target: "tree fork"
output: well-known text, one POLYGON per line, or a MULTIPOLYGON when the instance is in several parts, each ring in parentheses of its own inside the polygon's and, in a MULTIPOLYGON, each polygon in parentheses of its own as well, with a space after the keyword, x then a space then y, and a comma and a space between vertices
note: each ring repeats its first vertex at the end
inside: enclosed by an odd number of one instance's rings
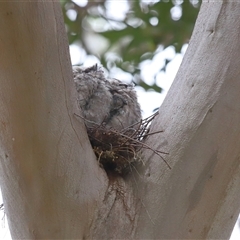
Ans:
POLYGON ((160 136, 153 135, 146 143, 153 148, 170 153, 165 157, 172 170, 148 149, 143 152, 145 165, 135 168, 131 174, 124 178, 109 176, 99 167, 89 142, 84 124, 73 115, 78 113, 76 102, 76 96, 72 78, 66 35, 59 3, 49 2, 20 3, 7 2, 1 3, 0 14, 0 63, 0 132, 1 147, 0 156, 1 163, 0 181, 11 232, 13 238, 38 239, 130 238, 139 239, 204 239, 229 237, 239 212, 239 197, 240 172, 239 168, 240 122, 239 72, 240 34, 239 4, 231 2, 203 3, 188 49, 176 78, 153 124, 151 131, 165 130, 160 136))

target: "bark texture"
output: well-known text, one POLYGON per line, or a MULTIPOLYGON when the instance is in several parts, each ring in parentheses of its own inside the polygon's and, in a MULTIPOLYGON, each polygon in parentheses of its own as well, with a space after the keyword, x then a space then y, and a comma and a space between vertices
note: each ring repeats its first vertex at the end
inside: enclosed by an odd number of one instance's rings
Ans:
POLYGON ((59 2, 50 1, 18 2, 1 2, 0 13, 0 47, 1 51, 0 58, 0 144, 1 167, 0 177, 3 196, 12 237, 16 239, 83 239, 88 233, 101 191, 103 187, 104 174, 98 174, 102 171, 98 166, 88 140, 84 126, 74 116, 74 112, 79 114, 69 57, 68 45, 59 2))
POLYGON ((30 239, 129 239, 228 239, 240 209, 239 193, 240 177, 240 57, 240 4, 232 2, 203 3, 189 47, 179 72, 160 110, 160 114, 152 126, 151 131, 165 130, 161 135, 154 135, 146 141, 152 148, 170 152, 165 158, 171 166, 171 171, 158 156, 149 151, 144 151, 143 156, 144 166, 134 166, 132 173, 124 177, 106 174, 98 165, 88 140, 84 126, 74 115, 78 111, 67 47, 67 42, 59 4, 51 2, 18 3, 7 2, 1 3, 0 14, 0 85, 0 168, 0 177, 2 190, 11 232, 13 238, 30 239))
POLYGON ((159 139, 153 138, 149 140, 148 144, 158 149, 163 149, 170 153, 166 159, 173 168, 170 170, 155 156, 150 153, 145 153, 146 168, 142 170, 141 175, 145 176, 142 181, 142 189, 141 198, 145 205, 140 214, 142 220, 137 223, 136 238, 161 239, 229 239, 240 209, 240 194, 239 190, 240 180, 240 93, 240 20, 239 16, 240 4, 235 2, 203 2, 188 49, 176 78, 166 98, 159 111, 159 117, 153 126, 152 132, 163 128, 164 132, 159 139), (148 215, 151 217, 152 221, 148 220, 148 215))

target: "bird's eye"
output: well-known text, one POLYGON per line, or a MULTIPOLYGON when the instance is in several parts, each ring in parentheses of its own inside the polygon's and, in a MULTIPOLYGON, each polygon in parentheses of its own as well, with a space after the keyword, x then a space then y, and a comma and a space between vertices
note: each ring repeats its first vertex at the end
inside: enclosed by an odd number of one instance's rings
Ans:
POLYGON ((119 86, 124 86, 126 89, 128 86, 128 85, 123 83, 120 83, 119 86))

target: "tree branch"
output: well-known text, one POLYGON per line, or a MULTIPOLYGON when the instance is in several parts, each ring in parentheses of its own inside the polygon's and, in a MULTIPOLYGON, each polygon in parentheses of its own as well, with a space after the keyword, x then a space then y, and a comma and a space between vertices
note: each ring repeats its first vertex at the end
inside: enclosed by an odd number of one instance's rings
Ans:
POLYGON ((169 152, 165 159, 172 167, 171 171, 156 157, 145 151, 147 169, 138 171, 148 177, 144 181, 140 197, 146 205, 140 213, 142 221, 138 224, 137 237, 153 239, 229 239, 240 209, 240 195, 239 191, 240 179, 240 129, 239 125, 240 119, 240 64, 239 60, 240 44, 240 21, 239 17, 240 5, 235 2, 219 2, 203 3, 197 21, 188 49, 176 78, 165 100, 160 109, 157 119, 152 127, 152 131, 164 130, 160 137, 149 138, 148 144, 154 148, 169 152), (148 220, 145 208, 147 209, 157 228, 148 220))
POLYGON ((74 118, 73 113, 79 111, 76 105, 76 97, 73 83, 67 42, 60 4, 48 1, 44 2, 25 3, 5 2, 1 4, 0 13, 0 46, 1 50, 0 59, 1 64, 0 75, 0 129, 1 133, 0 140, 1 150, 0 177, 5 207, 13 239, 83 239, 88 232, 87 226, 91 223, 94 212, 97 207, 96 203, 103 185, 104 175, 98 166, 89 142, 84 125, 74 118))

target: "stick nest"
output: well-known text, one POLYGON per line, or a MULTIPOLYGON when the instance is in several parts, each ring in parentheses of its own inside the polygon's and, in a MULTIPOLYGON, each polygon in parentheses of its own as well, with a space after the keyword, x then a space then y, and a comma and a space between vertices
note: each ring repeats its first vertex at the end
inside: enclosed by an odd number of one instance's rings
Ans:
POLYGON ((163 131, 153 132, 155 133, 149 133, 149 127, 152 121, 158 113, 156 113, 151 116, 147 118, 140 121, 140 122, 119 131, 112 129, 107 129, 104 125, 100 125, 91 128, 87 128, 88 135, 92 146, 98 161, 101 166, 108 172, 113 172, 121 174, 127 173, 131 168, 132 164, 138 162, 142 162, 141 159, 140 153, 143 148, 149 149, 159 156, 167 165, 170 169, 171 168, 161 155, 162 154, 167 154, 167 153, 153 149, 144 143, 144 140, 150 135, 158 133, 163 131))

